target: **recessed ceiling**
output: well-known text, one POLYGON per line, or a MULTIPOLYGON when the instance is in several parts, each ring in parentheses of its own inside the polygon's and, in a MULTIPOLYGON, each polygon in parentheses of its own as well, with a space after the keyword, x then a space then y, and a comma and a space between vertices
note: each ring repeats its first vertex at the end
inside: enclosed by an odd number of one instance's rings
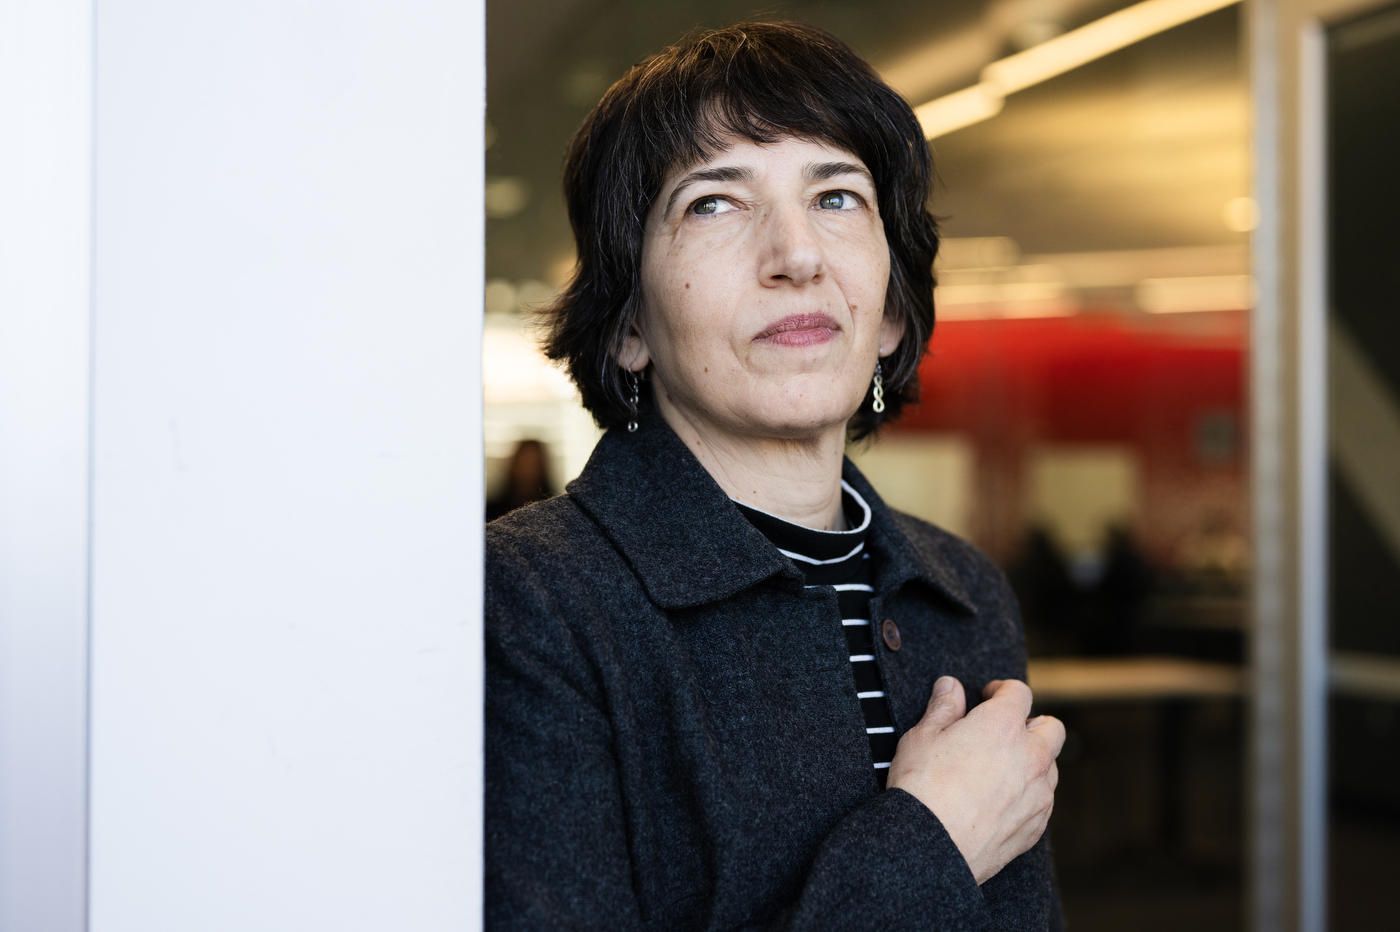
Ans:
MULTIPOLYGON (((1222 220, 1226 203, 1248 193, 1248 105, 1240 61, 1239 13, 1232 7, 1174 29, 1008 98, 1002 114, 934 141, 941 182, 932 205, 950 236, 1010 236, 1026 252, 1066 252, 1244 243, 1222 220)), ((543 0, 531 3, 496 1, 488 5, 488 113, 496 139, 487 154, 488 176, 515 185, 492 188, 500 208, 488 222, 488 278, 556 280, 573 252, 559 186, 560 163, 567 139, 608 84, 633 64, 692 29, 738 21, 753 13, 748 5, 722 0, 543 0)), ((779 3, 766 13, 822 24, 846 40, 877 67, 893 69, 922 55, 948 55, 952 63, 924 84, 930 96, 974 82, 978 68, 1022 42, 1073 26, 1127 4, 1040 0, 994 3, 863 0, 856 2, 779 3)))

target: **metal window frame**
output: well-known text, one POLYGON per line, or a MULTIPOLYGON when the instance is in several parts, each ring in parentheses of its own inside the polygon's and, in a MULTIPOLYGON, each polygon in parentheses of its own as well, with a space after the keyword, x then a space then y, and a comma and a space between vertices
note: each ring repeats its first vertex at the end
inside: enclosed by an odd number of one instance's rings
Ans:
POLYGON ((1387 6, 1388 0, 1249 0, 1247 43, 1252 92, 1254 193, 1261 215, 1252 243, 1257 296, 1251 331, 1251 374, 1253 540, 1250 779, 1251 905, 1249 927, 1257 932, 1322 932, 1327 924, 1326 714, 1327 710, 1327 347, 1326 26, 1387 6))

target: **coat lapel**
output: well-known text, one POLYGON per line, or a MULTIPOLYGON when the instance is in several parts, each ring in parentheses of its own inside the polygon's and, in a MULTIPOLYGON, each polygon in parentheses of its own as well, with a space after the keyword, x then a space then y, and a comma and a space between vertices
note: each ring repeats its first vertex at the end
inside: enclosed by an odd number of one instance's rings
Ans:
POLYGON ((589 514, 632 566, 651 599, 665 609, 687 608, 726 598, 778 574, 801 582, 801 573, 748 522, 705 469, 658 414, 650 409, 643 411, 637 432, 613 429, 606 432, 579 478, 567 486, 568 494, 589 514))
POLYGON ((977 609, 961 580, 947 560, 938 551, 920 551, 899 526, 899 520, 850 460, 845 459, 842 476, 865 499, 872 509, 870 547, 883 558, 877 568, 876 592, 883 596, 891 596, 907 583, 922 584, 951 604, 963 614, 976 615, 977 609))
MULTIPOLYGON (((719 601, 775 576, 800 587, 803 576, 744 516, 654 409, 645 409, 635 433, 613 428, 605 433, 580 476, 568 485, 567 493, 596 522, 636 572, 651 599, 664 609, 681 609, 719 601)), ((871 546, 885 557, 878 573, 878 592, 891 595, 910 581, 925 585, 965 614, 975 615, 977 610, 952 567, 936 553, 921 553, 901 530, 894 515, 852 463, 846 459, 842 475, 872 507, 871 546)))

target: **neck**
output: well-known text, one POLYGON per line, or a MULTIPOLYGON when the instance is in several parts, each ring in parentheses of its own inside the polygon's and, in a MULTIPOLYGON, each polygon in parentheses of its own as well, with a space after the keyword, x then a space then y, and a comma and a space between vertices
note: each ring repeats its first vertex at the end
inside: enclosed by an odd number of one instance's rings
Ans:
POLYGON ((673 404, 662 391, 654 393, 659 413, 730 498, 799 525, 820 530, 847 530, 842 504, 841 473, 845 439, 845 424, 832 425, 813 436, 792 439, 733 434, 688 414, 673 404))

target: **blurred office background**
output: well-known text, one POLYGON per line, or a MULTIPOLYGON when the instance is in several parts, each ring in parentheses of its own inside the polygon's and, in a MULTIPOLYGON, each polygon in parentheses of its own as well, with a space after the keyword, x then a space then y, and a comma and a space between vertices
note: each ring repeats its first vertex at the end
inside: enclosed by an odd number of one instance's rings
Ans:
MULTIPOLYGON (((1242 929, 1250 919, 1248 716, 1251 553, 1251 237, 1261 213, 1251 193, 1251 105, 1244 13, 1240 5, 1159 1, 1156 24, 1135 25, 1114 0, 836 0, 770 4, 762 14, 815 22, 849 41, 916 105, 930 132, 940 181, 930 208, 942 219, 937 328, 921 372, 923 403, 873 443, 850 452, 890 503, 972 539, 1009 573, 1023 604, 1038 703, 1069 726, 1052 834, 1071 929, 1242 929), (1015 93, 986 93, 989 65, 1108 21, 1128 31, 1068 65, 1050 65, 1015 93)), ((1395 297, 1397 183, 1385 167, 1400 161, 1400 11, 1380 9, 1327 32, 1332 186, 1330 355, 1333 464, 1328 487, 1331 536, 1330 919, 1334 929, 1396 927, 1385 879, 1400 870, 1400 320, 1395 297)), ((558 182, 563 149, 575 126, 626 68, 690 30, 752 17, 755 6, 732 0, 498 0, 488 4, 488 69, 485 423, 488 499, 509 499, 522 441, 539 441, 554 492, 579 472, 599 434, 563 376, 538 356, 528 316, 567 280, 575 260, 558 182)))

